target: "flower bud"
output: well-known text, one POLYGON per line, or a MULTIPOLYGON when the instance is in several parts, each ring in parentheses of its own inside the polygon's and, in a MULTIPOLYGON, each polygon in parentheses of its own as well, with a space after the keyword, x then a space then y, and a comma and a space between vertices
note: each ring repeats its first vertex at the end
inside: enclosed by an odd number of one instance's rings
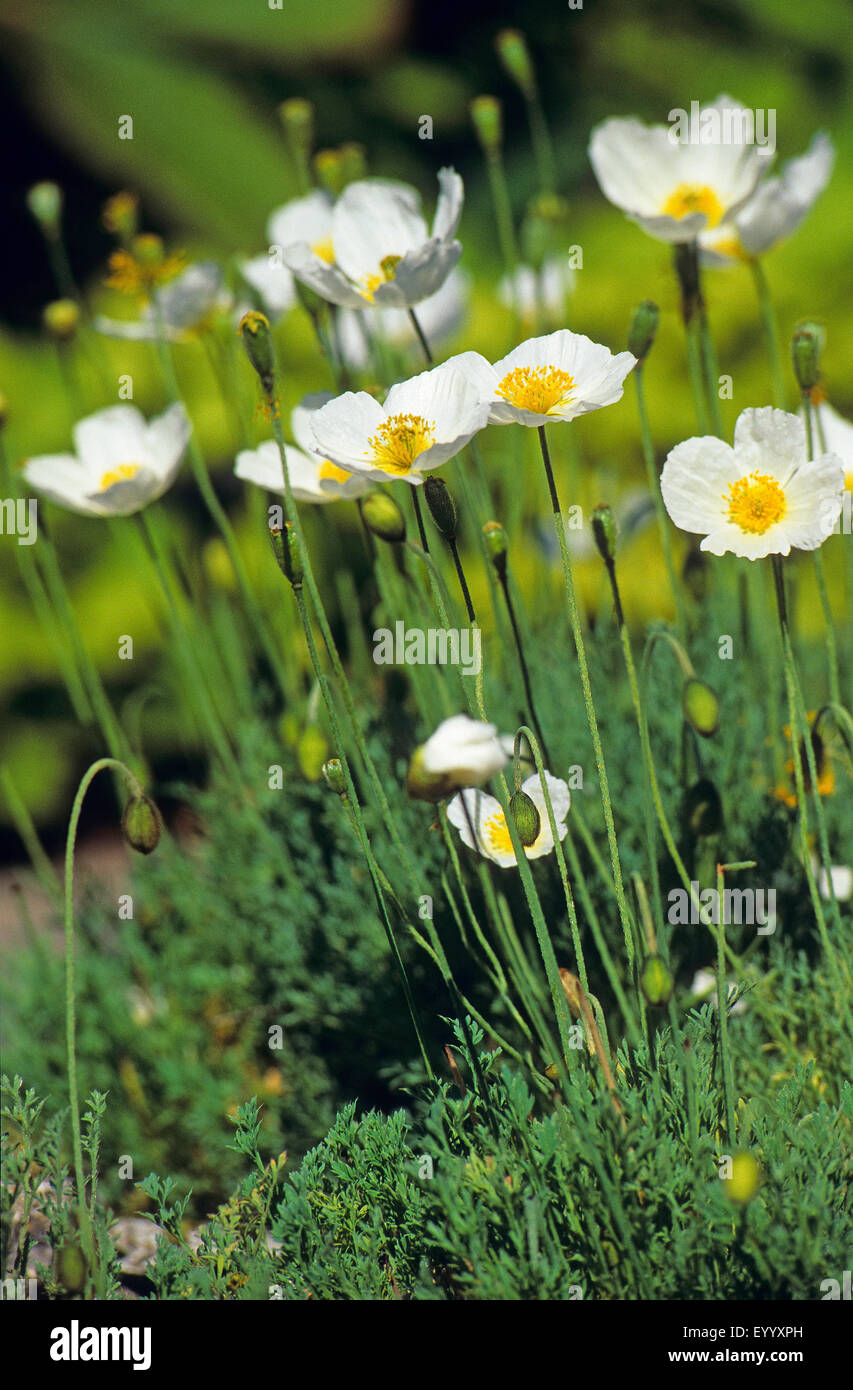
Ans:
POLYGON ((594 538, 599 552, 606 564, 611 564, 615 558, 616 536, 616 527, 612 509, 606 505, 597 506, 592 515, 592 526, 594 538))
POLYGON ((457 512, 452 496, 443 480, 430 475, 424 482, 424 493, 427 504, 437 528, 449 543, 455 541, 457 532, 457 512))
POLYGON ((341 163, 343 182, 345 186, 355 181, 362 180, 368 176, 365 146, 356 142, 346 142, 340 146, 338 151, 341 163))
POLYGON ((29 211, 46 233, 55 239, 58 235, 63 201, 62 191, 56 183, 49 181, 43 181, 32 186, 27 192, 26 200, 29 211))
POLYGON ((131 847, 143 854, 149 854, 156 848, 161 836, 162 822, 159 811, 155 803, 145 795, 140 793, 131 797, 124 809, 121 825, 124 836, 131 847))
POLYGON ((262 386, 267 394, 271 394, 274 387, 275 360, 269 321, 263 313, 252 310, 244 314, 239 325, 239 331, 249 360, 260 378, 262 386))
POLYGON ((502 116, 501 105, 497 98, 489 95, 481 95, 474 98, 470 106, 470 114, 479 140, 485 152, 490 155, 496 154, 500 149, 502 138, 502 116))
POLYGON ((628 334, 627 345, 628 351, 642 363, 653 345, 659 324, 660 313, 658 305, 650 300, 645 300, 635 310, 628 334))
POLYGON ((803 392, 812 390, 820 378, 820 359, 825 343, 825 333, 821 326, 811 321, 798 325, 792 339, 792 355, 794 371, 799 385, 803 392))
POLYGON ((526 39, 520 31, 512 29, 505 29, 498 34, 496 40, 496 49, 506 71, 515 81, 526 98, 532 97, 536 92, 535 75, 526 39))
POLYGON ((718 833, 723 828, 724 820, 722 804, 719 794, 714 784, 708 778, 701 778, 687 790, 685 801, 685 820, 690 833, 697 839, 709 837, 718 833))
POLYGON ((483 525, 483 535, 489 557, 500 579, 504 579, 507 571, 507 556, 508 544, 505 530, 500 523, 492 521, 483 525))
POLYGON ((682 689, 682 706, 685 719, 698 734, 706 738, 713 736, 719 728, 720 716, 720 705, 719 698, 711 686, 697 677, 690 677, 685 682, 682 689))
POLYGON ((298 539, 290 522, 286 522, 283 529, 270 526, 269 531, 274 554, 277 564, 294 589, 301 589, 303 581, 303 568, 298 539))
POLYGON ((48 333, 58 342, 68 342, 74 338, 80 319, 80 310, 75 301, 70 299, 61 299, 52 302, 45 306, 42 317, 44 326, 48 333))
POLYGON ((730 1177, 724 1180, 726 1185, 726 1193, 730 1200, 740 1205, 744 1205, 751 1201, 757 1193, 761 1182, 761 1167, 754 1155, 745 1150, 734 1155, 732 1159, 732 1172, 730 1177))
POLYGON ((337 149, 325 149, 317 152, 313 161, 315 173, 320 184, 334 196, 338 196, 344 189, 344 163, 340 153, 337 149))
POLYGON ((345 796, 347 792, 347 785, 342 762, 340 758, 334 757, 324 762, 322 771, 325 781, 330 790, 340 796, 345 796))
POLYGON ((657 954, 652 954, 646 959, 640 977, 640 984, 644 995, 649 1004, 655 1006, 663 1006, 670 1000, 674 986, 674 980, 672 974, 661 956, 657 954))
POLYGON ((532 846, 538 838, 541 827, 541 820, 539 812, 531 797, 521 789, 512 794, 509 805, 512 814, 523 846, 528 847, 532 846))
POLYGON ((162 238, 152 233, 143 233, 134 237, 131 244, 131 253, 139 265, 145 268, 155 268, 163 264, 165 257, 165 248, 162 238))
POLYGON ((395 499, 388 493, 378 489, 357 500, 363 521, 371 533, 389 543, 401 543, 406 537, 406 522, 402 511, 395 499))
POLYGON ((278 114, 284 128, 285 135, 290 148, 301 152, 306 158, 310 156, 314 135, 314 109, 312 103, 302 98, 291 98, 281 103, 278 108, 278 114))
POLYGON ((106 230, 116 236, 123 242, 128 242, 137 236, 138 228, 138 217, 139 203, 136 195, 128 191, 122 191, 112 196, 103 206, 101 217, 102 224, 106 230))

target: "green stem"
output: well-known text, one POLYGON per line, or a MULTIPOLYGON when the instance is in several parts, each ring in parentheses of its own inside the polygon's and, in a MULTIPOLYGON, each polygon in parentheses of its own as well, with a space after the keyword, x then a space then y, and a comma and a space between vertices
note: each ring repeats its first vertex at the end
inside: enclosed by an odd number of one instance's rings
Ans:
POLYGON ((770 366, 774 403, 777 408, 787 409, 785 382, 777 321, 763 267, 758 259, 754 258, 749 262, 760 310, 764 335, 770 366))

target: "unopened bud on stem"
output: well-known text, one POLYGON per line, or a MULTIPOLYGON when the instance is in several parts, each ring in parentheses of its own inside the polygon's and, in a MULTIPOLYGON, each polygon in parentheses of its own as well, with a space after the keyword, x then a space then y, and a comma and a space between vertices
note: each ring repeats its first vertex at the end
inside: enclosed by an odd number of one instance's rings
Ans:
POLYGON ((498 576, 502 580, 506 577, 508 544, 505 530, 500 523, 492 521, 483 525, 483 534, 488 554, 498 576))
POLYGON ((399 543, 405 540, 406 526, 404 515, 396 500, 383 490, 376 490, 359 499, 358 504, 364 522, 371 533, 389 543, 399 543))
POLYGON ((603 560, 608 564, 612 563, 615 557, 616 539, 616 527, 612 509, 606 505, 597 506, 592 515, 592 526, 595 542, 603 560))
POLYGON ((126 840, 137 851, 144 854, 149 854, 156 848, 161 836, 162 822, 158 808, 152 800, 141 792, 131 797, 125 807, 122 818, 122 830, 126 840))
POLYGON ((635 310, 629 330, 627 342, 628 351, 642 363, 653 345, 659 324, 660 313, 658 305, 650 300, 645 300, 635 310))
POLYGON ((252 310, 243 315, 239 325, 239 331, 249 360, 259 377, 265 392, 270 396, 274 388, 275 359, 269 321, 263 313, 252 310))
POLYGON ((271 526, 269 530, 273 550, 277 564, 294 589, 302 588, 303 579, 303 568, 298 539, 291 523, 286 521, 283 529, 271 526))
POLYGON ((477 136, 487 155, 493 155, 499 152, 502 141, 502 120, 501 105, 496 97, 489 95, 480 95, 473 99, 470 106, 470 112, 477 136))
POLYGON ((424 482, 424 495, 431 514, 438 529, 448 542, 455 542, 457 531, 457 512, 452 496, 443 480, 430 475, 424 482))
POLYGON ((512 794, 509 805, 510 812, 513 817, 522 843, 525 847, 529 847, 535 843, 539 835, 541 827, 541 820, 539 812, 531 797, 521 789, 512 794))
POLYGON ((515 81, 525 97, 529 99, 535 95, 536 87, 534 69, 525 37, 520 31, 513 29, 505 29, 498 34, 496 40, 496 49, 506 71, 515 81))
POLYGON ((801 391, 806 392, 814 388, 820 378, 820 360, 825 342, 825 334, 820 325, 811 322, 807 322, 797 326, 792 339, 792 355, 794 371, 801 391))

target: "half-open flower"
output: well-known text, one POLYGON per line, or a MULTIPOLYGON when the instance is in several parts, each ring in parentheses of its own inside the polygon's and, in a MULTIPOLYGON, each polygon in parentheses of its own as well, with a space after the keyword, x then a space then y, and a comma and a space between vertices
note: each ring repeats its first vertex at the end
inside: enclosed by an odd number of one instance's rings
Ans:
POLYGON ((784 165, 779 175, 764 179, 728 225, 701 234, 700 243, 703 262, 710 265, 733 265, 739 260, 757 258, 797 230, 828 183, 835 159, 835 150, 828 136, 821 132, 816 135, 805 153, 784 165))
POLYGON ((21 472, 29 485, 49 499, 73 511, 90 516, 129 516, 161 496, 171 485, 179 469, 192 428, 183 405, 178 402, 149 423, 134 406, 120 404, 100 411, 77 423, 72 432, 76 452, 36 457, 27 461, 21 472))
POLYGON ((490 423, 538 426, 572 419, 618 401, 623 394, 624 380, 636 363, 635 357, 627 351, 615 355, 607 348, 583 335, 562 329, 545 336, 528 339, 493 365, 476 352, 466 352, 449 359, 445 365, 465 373, 488 404, 490 423))
POLYGON ((407 779, 408 792, 416 798, 434 802, 442 799, 461 787, 480 786, 504 767, 510 758, 498 736, 496 726, 459 713, 443 721, 427 741, 416 750, 411 759, 407 779))
POLYGON ((318 410, 311 420, 314 439, 313 452, 347 470, 367 475, 371 478, 400 478, 413 485, 423 484, 423 475, 454 457, 488 421, 489 408, 468 376, 453 366, 453 360, 392 387, 383 406, 366 392, 343 394, 318 410))
POLYGON ((616 118, 605 121, 593 131, 588 153, 600 186, 606 197, 651 236, 670 243, 693 241, 703 232, 718 227, 734 216, 752 195, 772 153, 771 146, 755 144, 754 114, 728 96, 722 95, 713 102, 692 112, 682 133, 676 125, 647 125, 634 118, 616 118))
MULTIPOLYGON (((344 364, 355 371, 364 368, 370 360, 371 337, 374 333, 387 344, 397 349, 414 348, 418 355, 417 360, 422 361, 421 350, 408 312, 404 309, 379 309, 369 316, 369 324, 361 310, 340 309, 337 318, 337 339, 344 364)), ((417 317, 420 328, 433 352, 456 333, 464 317, 470 293, 470 279, 458 265, 452 270, 440 289, 419 304, 417 317)))
POLYGON ((461 245, 455 238, 465 192, 461 178, 452 168, 442 168, 438 175, 440 189, 431 234, 422 215, 419 193, 407 185, 384 179, 359 180, 349 185, 333 207, 327 239, 293 237, 289 243, 282 239, 288 228, 272 223, 276 241, 284 247, 284 260, 296 277, 332 303, 360 309, 370 305, 407 308, 417 304, 438 290, 461 255, 461 245))
MULTIPOLYGON (((241 262, 238 267, 242 277, 258 297, 261 309, 271 322, 275 322, 297 301, 291 271, 274 255, 263 254, 241 262)), ((249 306, 239 305, 238 310, 238 323, 249 306)))
MULTIPOLYGON (((291 414, 291 429, 299 447, 285 445, 285 454, 291 488, 295 498, 302 502, 327 503, 341 497, 356 498, 369 490, 371 483, 363 474, 349 472, 310 451, 314 444, 311 421, 316 412, 332 399, 331 394, 323 392, 306 396, 291 414)), ((273 440, 264 442, 254 450, 243 450, 237 456, 235 471, 237 476, 273 492, 284 493, 282 464, 277 443, 273 440)))
POLYGON ((692 438, 674 447, 668 455, 661 476, 662 497, 670 517, 680 529, 705 535, 700 548, 720 556, 728 552, 753 560, 772 554, 787 555, 792 547, 809 551, 818 548, 832 532, 841 511, 845 469, 838 455, 827 453, 807 461, 805 426, 800 418, 771 407, 743 411, 736 424, 733 448, 715 437, 692 438))
POLYGON ((217 314, 228 312, 233 299, 225 287, 222 267, 213 260, 190 265, 172 281, 153 291, 153 302, 145 306, 138 321, 123 321, 97 316, 94 321, 95 328, 106 336, 131 340, 155 341, 161 336, 173 341, 179 341, 203 331, 212 324, 217 314))
MULTIPOLYGON (((512 867, 517 861, 505 813, 496 798, 470 787, 462 791, 452 799, 447 808, 448 819, 457 829, 464 843, 502 867, 512 867)), ((539 814, 540 825, 539 832, 533 843, 525 848, 527 859, 535 859, 551 852, 555 844, 540 778, 537 772, 523 782, 522 789, 532 800, 539 814)), ((566 820, 570 805, 570 792, 566 783, 546 772, 545 776, 559 839, 564 839, 567 829, 566 820)))

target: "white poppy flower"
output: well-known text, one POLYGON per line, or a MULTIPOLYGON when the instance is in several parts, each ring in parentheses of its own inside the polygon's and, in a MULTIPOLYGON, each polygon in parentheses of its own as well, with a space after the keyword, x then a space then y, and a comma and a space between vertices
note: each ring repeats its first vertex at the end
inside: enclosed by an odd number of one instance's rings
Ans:
MULTIPOLYGON (((239 263, 240 274, 258 295, 261 303, 261 308, 271 322, 276 322, 295 303, 296 297, 292 275, 287 267, 268 254, 263 254, 239 263)), ((238 323, 249 306, 241 306, 236 316, 238 323)))
POLYGON ((609 349, 584 336, 562 329, 546 336, 528 339, 492 366, 477 352, 465 352, 449 359, 445 365, 455 367, 469 377, 490 407, 489 423, 503 424, 518 423, 531 427, 569 420, 619 400, 622 396, 624 379, 637 361, 628 351, 613 355, 609 349))
POLYGON ((28 484, 50 500, 79 513, 92 516, 128 516, 161 496, 171 485, 179 469, 192 428, 183 404, 177 403, 148 423, 135 407, 123 404, 106 408, 77 423, 72 431, 76 453, 41 456, 28 460, 21 471, 28 484))
POLYGON ((853 895, 853 871, 850 867, 842 865, 832 865, 829 877, 824 867, 819 867, 819 889, 822 897, 828 899, 832 896, 830 892, 830 877, 831 875, 832 893, 838 902, 845 902, 850 900, 853 895))
MULTIPOLYGON (((448 820, 457 828, 464 843, 502 867, 510 867, 517 864, 506 816, 498 801, 493 797, 478 790, 465 789, 454 797, 447 807, 448 820), (475 843, 472 827, 476 835, 475 843)), ((523 781, 522 789, 531 799, 539 812, 540 828, 536 840, 524 850, 528 859, 535 859, 551 852, 555 845, 539 773, 523 781)), ((559 839, 563 839, 567 831, 566 820, 570 805, 570 793, 566 783, 546 772, 546 780, 559 839)))
POLYGON ((287 247, 304 243, 323 262, 331 264, 334 258, 332 243, 332 219, 334 203, 330 195, 323 190, 316 190, 303 197, 294 199, 274 211, 268 219, 267 232, 269 242, 279 256, 287 247))
POLYGON ((461 245, 455 238, 465 192, 461 178, 452 168, 442 168, 438 175, 440 189, 431 235, 424 220, 417 191, 407 185, 384 179, 359 180, 349 185, 338 199, 331 214, 329 235, 325 241, 300 235, 286 242, 277 226, 275 240, 284 247, 284 260, 296 277, 330 302, 352 308, 379 307, 410 308, 438 291, 461 255, 461 245))
POLYGON ((204 329, 216 313, 229 311, 233 299, 225 288, 222 267, 215 261, 206 261, 189 266, 170 282, 156 289, 153 297, 156 305, 147 304, 139 321, 120 321, 101 316, 95 318, 94 327, 106 336, 131 340, 156 341, 161 335, 160 320, 165 337, 172 341, 179 341, 204 329))
POLYGON ((438 801, 460 787, 481 785, 505 766, 510 757, 497 734, 497 726, 459 714, 443 721, 427 741, 416 750, 411 760, 406 784, 411 795, 430 801, 438 801))
POLYGON ((650 235, 669 243, 694 241, 702 232, 720 226, 734 216, 750 198, 767 164, 769 147, 747 142, 751 112, 724 94, 690 118, 687 139, 677 140, 675 126, 647 126, 635 118, 607 120, 593 131, 588 154, 604 195, 650 235), (725 134, 728 125, 729 136, 710 142, 708 136, 715 126, 725 134))
POLYGON ((792 547, 805 550, 817 549, 831 534, 841 510, 845 467, 835 454, 827 453, 807 462, 805 426, 800 418, 771 407, 744 410, 736 423, 733 448, 715 437, 692 438, 674 447, 668 455, 661 475, 661 494, 670 517, 681 529, 706 535, 699 548, 720 556, 728 552, 753 560, 772 554, 787 555, 792 547))
POLYGON ((535 322, 538 314, 542 312, 547 323, 562 324, 565 316, 566 300, 575 287, 576 275, 565 256, 553 256, 546 259, 539 270, 525 264, 518 265, 512 273, 501 278, 497 287, 498 298, 506 307, 517 310, 524 322, 535 322))
POLYGON ((413 485, 422 485, 424 472, 433 470, 457 454, 488 421, 489 409, 465 374, 446 363, 391 387, 383 406, 366 392, 342 394, 317 411, 311 421, 314 438, 313 452, 348 470, 374 478, 400 478, 413 485))
MULTIPOLYGON (((307 395, 291 413, 291 429, 299 447, 285 445, 285 453, 292 492, 296 500, 313 503, 327 503, 341 497, 356 498, 370 489, 370 480, 359 474, 349 472, 310 451, 314 444, 311 421, 315 413, 333 398, 329 392, 307 395)), ((236 476, 273 492, 284 493, 283 471, 277 442, 265 441, 255 450, 243 450, 238 454, 235 467, 236 476)))
POLYGON ((733 265, 738 260, 757 258, 797 229, 829 182, 835 158, 835 150, 828 136, 821 132, 816 135, 806 153, 783 166, 780 174, 763 180, 728 226, 702 233, 699 240, 703 263, 710 265, 733 265))
MULTIPOLYGON (((404 309, 380 309, 370 316, 369 326, 362 311, 344 308, 339 311, 336 321, 337 341, 343 362, 352 370, 360 370, 367 365, 369 358, 367 330, 392 346, 403 348, 414 344, 421 353, 408 312, 404 309)), ((470 278, 457 266, 450 273, 443 285, 418 306, 418 321, 428 344, 434 350, 454 334, 462 322, 470 291, 470 278)))
POLYGON ((826 401, 821 401, 813 410, 813 418, 817 417, 814 442, 815 449, 820 447, 820 437, 821 433, 827 451, 841 458, 845 471, 845 489, 853 494, 853 425, 843 417, 826 401))
MULTIPOLYGON (((717 975, 712 969, 701 969, 695 973, 691 986, 691 992, 703 1002, 710 1001, 713 1008, 718 1009, 717 975)), ((728 1012, 731 1016, 746 1013, 746 1002, 744 998, 740 998, 730 1006, 728 1012)), ((737 984, 732 981, 726 981, 727 1000, 731 1000, 737 991, 737 984)))

